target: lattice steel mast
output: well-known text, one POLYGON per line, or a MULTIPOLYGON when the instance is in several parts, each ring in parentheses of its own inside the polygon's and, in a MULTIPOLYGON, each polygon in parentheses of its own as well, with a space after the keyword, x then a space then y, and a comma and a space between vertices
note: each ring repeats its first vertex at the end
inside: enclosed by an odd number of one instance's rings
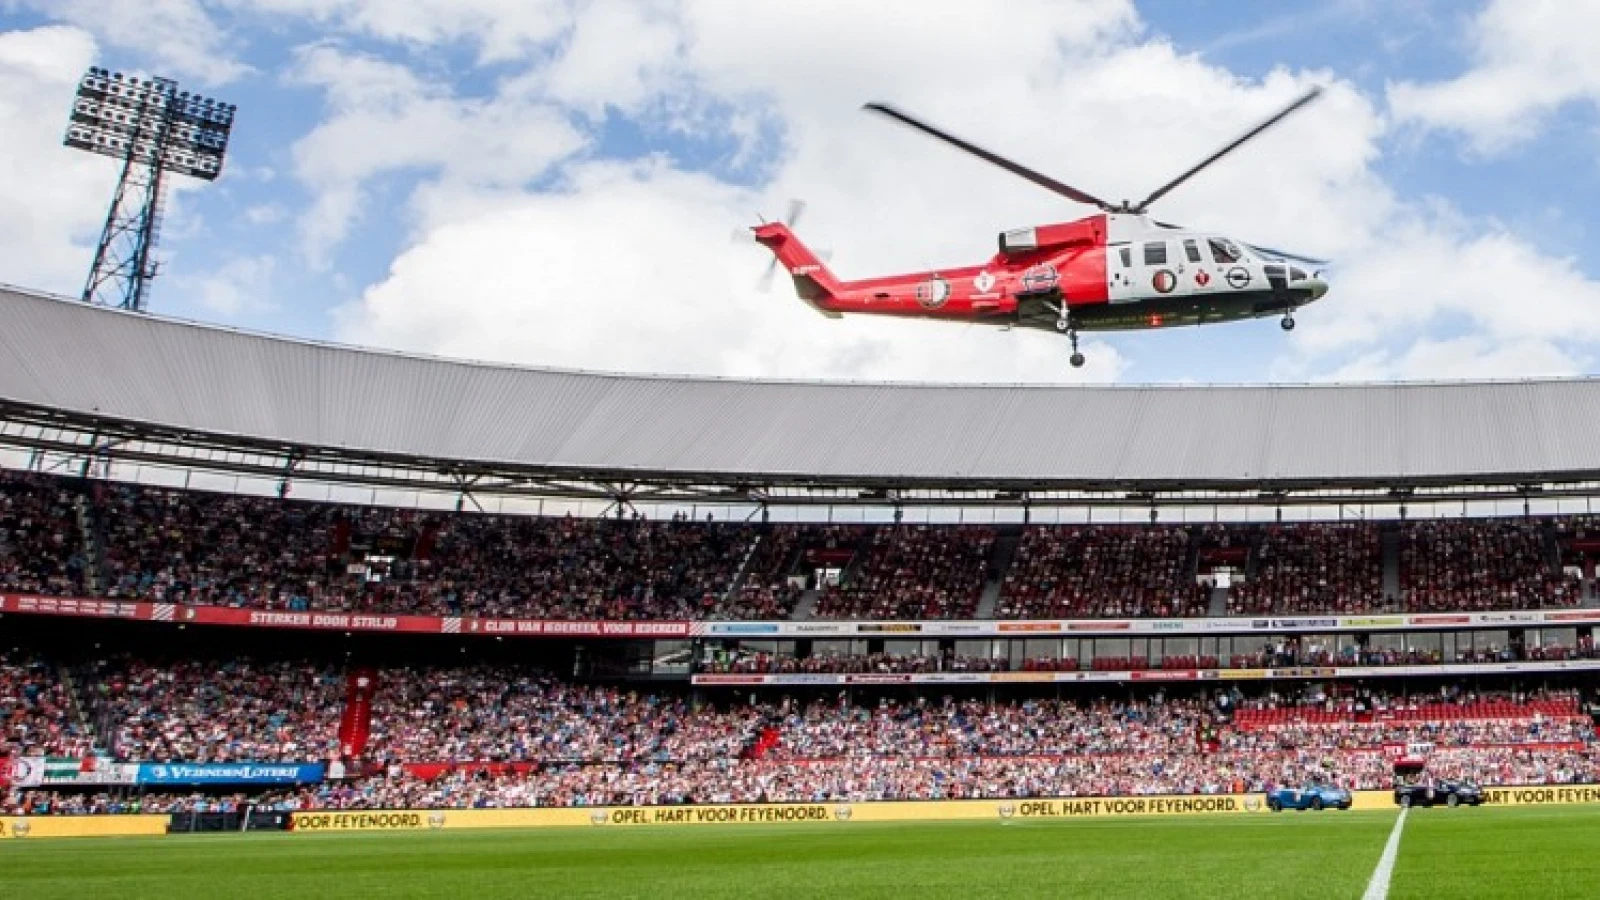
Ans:
POLYGON ((236 107, 178 89, 177 82, 162 78, 141 79, 92 67, 80 80, 65 139, 65 145, 122 161, 121 173, 82 295, 82 300, 141 312, 146 308, 150 283, 160 268, 153 255, 163 215, 164 175, 170 172, 212 182, 220 175, 236 107))

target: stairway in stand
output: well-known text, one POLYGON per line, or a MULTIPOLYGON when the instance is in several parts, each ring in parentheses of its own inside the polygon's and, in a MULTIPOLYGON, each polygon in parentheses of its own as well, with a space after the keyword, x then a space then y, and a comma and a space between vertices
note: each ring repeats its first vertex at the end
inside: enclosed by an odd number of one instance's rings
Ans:
POLYGON ((376 669, 369 667, 359 667, 349 671, 346 676, 346 696, 339 729, 341 755, 348 757, 359 757, 363 755, 369 739, 372 715, 372 704, 377 685, 376 669))

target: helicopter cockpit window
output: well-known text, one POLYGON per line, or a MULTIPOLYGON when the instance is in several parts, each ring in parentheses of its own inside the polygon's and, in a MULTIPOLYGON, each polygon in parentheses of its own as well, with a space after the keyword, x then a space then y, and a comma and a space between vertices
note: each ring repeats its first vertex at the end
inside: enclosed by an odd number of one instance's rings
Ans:
POLYGON ((1211 238, 1208 242, 1215 262, 1225 264, 1238 262, 1242 255, 1237 246, 1227 239, 1211 238))
POLYGON ((1144 246, 1144 265, 1165 265, 1167 261, 1167 246, 1165 242, 1146 242, 1144 246))
POLYGON ((1202 256, 1195 240, 1190 239, 1183 242, 1183 245, 1186 258, 1189 263, 1198 263, 1202 262, 1202 256))

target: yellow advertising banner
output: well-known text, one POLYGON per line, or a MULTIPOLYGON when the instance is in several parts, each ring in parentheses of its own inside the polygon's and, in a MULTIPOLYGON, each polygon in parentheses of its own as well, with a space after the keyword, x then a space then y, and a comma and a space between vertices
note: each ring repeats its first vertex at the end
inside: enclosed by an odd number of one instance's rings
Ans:
POLYGON ((761 825, 770 824, 1079 818, 1257 813, 1266 811, 1263 794, 1239 795, 931 801, 892 801, 848 803, 770 804, 592 808, 295 813, 291 818, 296 832, 446 830, 488 828, 588 827, 634 827, 700 825, 761 825))
POLYGON ((58 816, 0 817, 0 839, 46 838, 59 837, 116 837, 162 835, 167 833, 170 815, 62 815, 58 816))
POLYGON ((1600 803, 1600 786, 1590 785, 1550 785, 1552 786, 1488 787, 1484 789, 1486 805, 1567 805, 1600 803))
MULTIPOLYGON (((292 813, 292 829, 299 833, 370 831, 407 831, 571 827, 603 828, 699 825, 765 825, 770 824, 984 820, 1057 820, 1124 817, 1236 814, 1267 814, 1264 794, 1249 794, 926 801, 912 801, 519 809, 327 811, 292 813)), ((0 817, 0 839, 58 837, 159 835, 167 832, 169 817, 165 815, 0 817)), ((1485 793, 1489 805, 1551 805, 1600 804, 1600 785, 1487 787, 1485 793)), ((1353 791, 1352 810, 1396 810, 1391 790, 1353 791)))

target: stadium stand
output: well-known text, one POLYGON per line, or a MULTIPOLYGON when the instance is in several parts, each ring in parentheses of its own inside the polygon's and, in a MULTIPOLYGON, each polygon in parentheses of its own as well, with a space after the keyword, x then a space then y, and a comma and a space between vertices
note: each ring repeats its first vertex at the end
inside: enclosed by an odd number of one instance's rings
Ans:
POLYGON ((1382 593, 1382 561, 1378 526, 1367 523, 1320 523, 1264 526, 1250 558, 1249 572, 1243 582, 1232 584, 1228 596, 1228 610, 1230 615, 1257 615, 1368 612, 1385 610, 1397 604, 1382 593))
POLYGON ((1395 749, 1426 748, 1430 773, 1503 785, 1600 783, 1592 673, 1594 591, 1600 517, 1531 517, 1527 501, 1566 511, 1600 478, 1582 423, 1600 417, 1600 379, 1509 384, 1163 388, 834 385, 610 376, 455 363, 267 338, 0 290, 0 443, 61 476, 0 470, 0 594, 9 649, 0 649, 0 814, 56 814, 864 800, 1246 792, 1317 777, 1360 789, 1388 787, 1395 749), (13 760, 42 757, 69 776, 119 762, 326 762, 327 779, 287 789, 6 785, 13 760), (270 632, 245 614, 186 627, 187 604, 255 611, 441 616, 429 634, 345 627, 270 632), (671 629, 494 643, 487 623, 461 617, 625 623, 667 619, 671 629), (455 512, 286 499, 306 482, 458 496, 455 512), (252 479, 273 498, 118 483, 141 467, 252 479), (482 498, 612 502, 606 519, 472 513, 482 498), (1240 524, 1200 512, 1323 505, 1384 521, 1240 524), (1330 673, 1331 668, 1571 662, 1508 673, 1330 673), (912 675, 1081 671, 1127 682, 957 677, 930 689, 912 675), (863 501, 839 517, 886 524, 767 524, 787 499, 806 513, 863 501), (1521 501, 1522 518, 1408 520, 1462 501, 1481 508, 1521 501), (922 503, 995 514, 990 525, 913 525, 922 503), (1108 508, 1141 524, 1034 524, 1041 517, 1108 508), (1223 612, 1290 623, 1131 623, 1223 612), (843 619, 940 620, 924 633, 908 623, 830 631, 843 619), (864 675, 766 687, 742 675, 864 675), (1370 612, 1384 621, 1334 628, 1327 617, 1370 612), (695 673, 731 676, 721 690, 682 683, 695 673), (1405 613, 1445 613, 1452 622, 1396 625, 1405 613), (1033 630, 1026 618, 1110 620, 1033 630), (50 611, 19 608, 20 594, 64 601, 50 611), (696 508, 696 514, 649 520, 631 511, 696 508), (708 522, 702 500, 743 519, 708 522), (160 367, 135 356, 162 347, 160 367))
MULTIPOLYGON (((1531 693, 1480 692, 1458 684, 1421 695, 1313 684, 1289 694, 1245 685, 1129 700, 823 699, 696 704, 676 695, 566 682, 521 665, 482 665, 379 668, 370 744, 364 759, 344 759, 351 777, 286 793, 250 793, 248 802, 299 808, 691 802, 1239 792, 1317 775, 1356 787, 1381 786, 1387 776, 1385 747, 1426 742, 1442 765, 1506 783, 1545 783, 1594 777, 1600 746, 1578 694, 1567 689, 1531 693)), ((118 657, 76 669, 77 700, 50 664, 7 656, 0 667, 9 755, 85 753, 92 742, 125 759, 198 762, 225 760, 336 760, 342 677, 336 667, 303 662, 145 662, 118 657), (104 733, 91 740, 74 708, 93 705, 104 733)), ((5 809, 73 813, 205 808, 241 801, 235 794, 119 794, 14 788, 5 793, 5 809)))
POLYGON ((1099 617, 1172 617, 1205 615, 1210 592, 1196 583, 1189 532, 1184 528, 1153 526, 1033 526, 1024 532, 1014 563, 1005 578, 999 612, 1000 618, 1099 617))
POLYGON ((1185 527, 1155 525, 990 527, 927 525, 874 526, 733 524, 704 521, 501 516, 317 503, 7 473, 0 477, 0 586, 13 591, 282 610, 588 620, 780 620, 793 616, 807 587, 821 588, 812 615, 820 619, 960 619, 973 617, 986 588, 997 585, 996 618, 1164 618, 1208 615, 1212 582, 1197 574, 1197 559, 1229 546, 1239 570, 1226 593, 1226 613, 1239 616, 1519 610, 1578 606, 1584 597, 1582 519, 1417 521, 1388 527, 1396 546, 1398 597, 1384 594, 1383 526, 1367 522, 1185 527), (996 549, 1003 534, 1016 545, 1009 555, 996 549))
POLYGON ((368 756, 386 762, 434 763, 487 762, 680 762, 737 758, 754 729, 754 713, 735 710, 725 713, 693 708, 679 698, 635 694, 613 688, 562 683, 542 673, 519 668, 466 668, 380 670, 368 756))
POLYGON ((74 708, 70 693, 58 670, 39 657, 24 652, 0 650, 0 766, 8 758, 28 756, 82 756, 93 748, 93 739, 85 722, 74 708))
POLYGON ((801 546, 809 541, 826 541, 826 537, 815 534, 823 529, 779 524, 756 537, 757 543, 744 569, 739 589, 710 611, 706 618, 729 620, 782 620, 790 618, 804 592, 803 577, 800 584, 793 583, 791 578, 801 546))
POLYGON ((1487 520, 1471 521, 1425 521, 1410 523, 1404 529, 1401 556, 1401 579, 1408 609, 1416 611, 1497 610, 1576 606, 1581 600, 1579 580, 1560 573, 1550 520, 1524 521, 1487 520))
MULTIPOLYGON (((1574 693, 1473 693, 1459 687, 1421 698, 1365 690, 1333 696, 1313 688, 1296 697, 1223 691, 1137 701, 972 700, 778 702, 698 710, 680 700, 569 684, 512 665, 466 668, 386 669, 375 716, 373 761, 353 768, 351 777, 285 792, 123 794, 15 789, 3 794, 0 810, 37 814, 111 814, 136 810, 217 810, 245 802, 268 809, 378 809, 382 807, 550 806, 867 799, 998 798, 1163 793, 1243 793, 1316 776, 1361 789, 1385 786, 1390 775, 1385 746, 1427 740, 1436 769, 1500 783, 1564 783, 1591 780, 1600 772, 1600 747, 1574 693), (778 732, 761 753, 752 753, 752 737, 778 732)), ((182 690, 123 694, 125 706, 138 696, 147 708, 140 721, 161 721, 185 736, 217 714, 182 690)), ((315 668, 243 665, 226 675, 229 683, 303 684, 315 668)), ((336 715, 334 703, 280 723, 277 730, 308 733, 289 748, 314 745, 336 715)), ((103 670, 109 677, 191 684, 187 662, 161 670, 121 662, 103 670)), ((216 741, 169 739, 159 746, 216 754, 216 741)), ((249 733, 236 717, 224 717, 226 729, 249 733)))
POLYGON ((116 759, 163 762, 318 761, 338 756, 337 731, 344 697, 343 680, 335 667, 306 662, 253 662, 248 659, 188 660, 159 663, 117 657, 80 669, 78 680, 89 688, 88 705, 104 730, 100 742, 116 759))
POLYGON ((178 491, 123 485, 102 485, 94 492, 97 517, 104 526, 103 564, 107 597, 282 609, 345 609, 341 563, 333 539, 336 525, 352 515, 376 518, 383 512, 287 502, 259 497, 178 491))
POLYGON ((817 605, 814 617, 824 619, 971 619, 986 583, 991 577, 989 558, 995 535, 992 528, 965 526, 916 526, 879 527, 872 532, 871 544, 857 574, 847 574, 844 585, 826 588, 817 605))
POLYGON ((84 594, 87 586, 84 579, 86 559, 82 528, 79 518, 81 497, 66 481, 46 476, 0 470, 0 588, 71 596, 84 594))

